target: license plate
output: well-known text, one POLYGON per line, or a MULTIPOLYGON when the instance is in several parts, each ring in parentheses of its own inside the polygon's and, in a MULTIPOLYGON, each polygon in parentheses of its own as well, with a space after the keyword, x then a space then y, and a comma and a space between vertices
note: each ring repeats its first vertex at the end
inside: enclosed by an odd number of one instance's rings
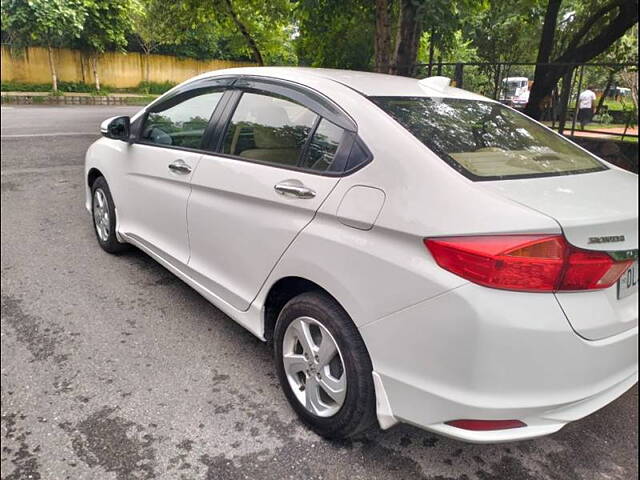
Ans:
POLYGON ((637 292, 638 290, 638 261, 635 261, 631 267, 622 275, 618 282, 618 299, 624 298, 637 292))

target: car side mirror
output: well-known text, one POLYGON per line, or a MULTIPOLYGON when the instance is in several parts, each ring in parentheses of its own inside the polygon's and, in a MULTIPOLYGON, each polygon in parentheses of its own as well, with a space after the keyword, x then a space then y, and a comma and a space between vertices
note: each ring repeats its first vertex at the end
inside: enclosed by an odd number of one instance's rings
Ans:
POLYGON ((112 117, 102 122, 100 127, 100 131, 102 135, 108 138, 125 141, 129 141, 130 131, 130 117, 126 116, 121 116, 117 117, 112 117))

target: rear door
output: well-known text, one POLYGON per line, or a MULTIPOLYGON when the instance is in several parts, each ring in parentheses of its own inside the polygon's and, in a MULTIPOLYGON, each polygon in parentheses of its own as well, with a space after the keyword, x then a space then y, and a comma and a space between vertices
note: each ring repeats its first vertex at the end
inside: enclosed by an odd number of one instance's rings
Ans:
POLYGON ((210 291, 239 310, 247 309, 275 264, 294 238, 313 218, 319 207, 339 181, 340 162, 348 156, 355 128, 344 115, 337 115, 321 103, 313 101, 299 92, 254 82, 244 82, 244 88, 239 88, 230 102, 225 122, 220 122, 218 135, 211 148, 219 153, 204 154, 191 181, 192 189, 187 213, 191 251, 189 265, 198 281, 210 291))

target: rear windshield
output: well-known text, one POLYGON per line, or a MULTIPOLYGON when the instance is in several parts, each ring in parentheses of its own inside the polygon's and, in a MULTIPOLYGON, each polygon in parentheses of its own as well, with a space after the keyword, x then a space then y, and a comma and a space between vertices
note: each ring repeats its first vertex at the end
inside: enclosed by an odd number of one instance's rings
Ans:
POLYGON ((606 170, 606 166, 570 142, 539 125, 525 116, 498 103, 461 99, 414 97, 371 97, 373 101, 415 136, 419 140, 462 174, 474 180, 493 180, 572 174, 606 170))

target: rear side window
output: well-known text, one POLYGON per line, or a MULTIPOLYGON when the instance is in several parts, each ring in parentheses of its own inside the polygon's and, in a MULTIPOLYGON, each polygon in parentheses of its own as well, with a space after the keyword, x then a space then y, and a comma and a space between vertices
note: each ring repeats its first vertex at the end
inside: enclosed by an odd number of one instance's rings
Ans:
POLYGON ((287 99, 278 96, 253 93, 243 93, 229 124, 223 140, 223 153, 263 162, 295 167, 299 166, 301 156, 311 131, 318 117, 315 113, 305 107, 287 99))
POLYGON ((527 117, 498 103, 460 99, 413 97, 373 97, 373 101, 434 152, 462 174, 474 180, 492 180, 582 173, 605 170, 606 166, 567 140, 544 128, 527 117))
POLYGON ((168 146, 173 146, 189 148, 200 148, 203 135, 214 110, 224 92, 207 90, 194 92, 189 97, 177 104, 173 101, 168 103, 165 109, 161 105, 148 114, 143 126, 140 139, 144 142, 168 146))
POLYGON ((308 169, 322 172, 328 170, 332 164, 344 133, 343 129, 322 118, 309 144, 309 146, 303 159, 301 166, 308 169))

